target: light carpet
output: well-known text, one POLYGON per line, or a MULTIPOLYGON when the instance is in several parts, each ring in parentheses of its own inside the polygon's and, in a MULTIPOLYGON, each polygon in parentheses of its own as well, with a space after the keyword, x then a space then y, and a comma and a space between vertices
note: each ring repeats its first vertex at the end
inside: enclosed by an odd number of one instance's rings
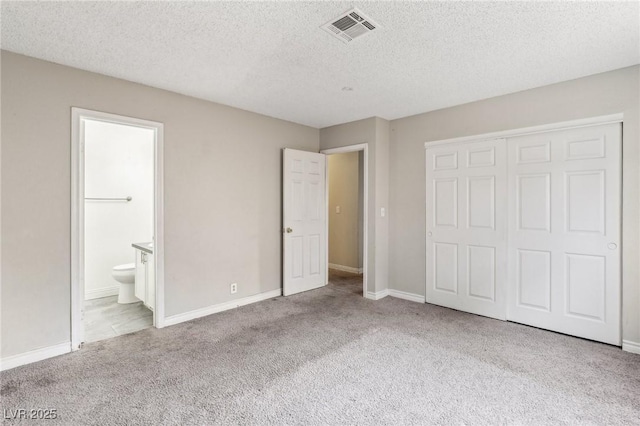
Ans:
POLYGON ((47 423, 78 424, 297 424, 638 424, 640 420, 640 356, 626 353, 615 347, 515 324, 388 297, 378 301, 363 300, 361 286, 353 276, 342 273, 332 275, 332 283, 325 288, 285 298, 281 297, 159 330, 151 329, 87 345, 82 351, 0 373, 2 409, 56 408, 59 419, 47 423))

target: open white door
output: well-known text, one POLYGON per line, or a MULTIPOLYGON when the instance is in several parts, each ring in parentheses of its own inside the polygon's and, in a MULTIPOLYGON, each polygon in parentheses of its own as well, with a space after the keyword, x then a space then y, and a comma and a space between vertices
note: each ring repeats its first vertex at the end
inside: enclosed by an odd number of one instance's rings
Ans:
POLYGON ((288 149, 284 149, 283 160, 283 287, 283 294, 286 296, 321 287, 326 284, 327 259, 325 223, 326 219, 325 203, 326 189, 326 163, 324 154, 288 149))

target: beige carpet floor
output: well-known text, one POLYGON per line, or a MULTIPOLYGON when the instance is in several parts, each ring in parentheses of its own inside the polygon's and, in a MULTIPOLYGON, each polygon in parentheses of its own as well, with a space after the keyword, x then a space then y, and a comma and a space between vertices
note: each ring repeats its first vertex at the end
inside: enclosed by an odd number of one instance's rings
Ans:
POLYGON ((90 344, 78 352, 1 373, 1 403, 3 410, 55 408, 59 419, 35 424, 222 424, 327 425, 350 424, 640 424, 640 356, 624 352, 615 347, 515 324, 388 297, 378 301, 362 299, 359 279, 347 274, 334 274, 328 287, 285 298, 281 297, 159 330, 153 328, 90 344))

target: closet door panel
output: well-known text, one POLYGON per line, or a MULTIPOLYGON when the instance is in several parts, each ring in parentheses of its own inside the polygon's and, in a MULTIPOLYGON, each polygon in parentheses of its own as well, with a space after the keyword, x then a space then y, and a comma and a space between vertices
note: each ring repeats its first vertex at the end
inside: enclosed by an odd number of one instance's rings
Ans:
POLYGON ((509 234, 508 249, 510 286, 507 314, 509 320, 585 338, 618 345, 621 343, 620 319, 621 255, 620 249, 621 203, 621 124, 609 124, 535 134, 508 139, 509 234))
POLYGON ((506 206, 506 148, 504 139, 435 147, 426 149, 427 249, 427 271, 426 302, 499 319, 506 319, 506 231, 507 225, 506 206))

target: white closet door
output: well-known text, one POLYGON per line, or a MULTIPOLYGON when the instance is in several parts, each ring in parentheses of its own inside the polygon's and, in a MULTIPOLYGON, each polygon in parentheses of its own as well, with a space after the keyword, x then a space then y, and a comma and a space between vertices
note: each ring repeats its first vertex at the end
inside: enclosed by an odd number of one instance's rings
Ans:
POLYGON ((509 275, 510 290, 507 316, 509 320, 577 336, 613 344, 620 345, 620 291, 621 128, 618 123, 516 137, 508 139, 509 171, 509 275))
POLYGON ((453 145, 440 146, 426 149, 427 233, 427 269, 426 302, 499 319, 506 319, 506 293, 505 289, 506 267, 507 190, 506 175, 506 149, 504 139, 453 145))

